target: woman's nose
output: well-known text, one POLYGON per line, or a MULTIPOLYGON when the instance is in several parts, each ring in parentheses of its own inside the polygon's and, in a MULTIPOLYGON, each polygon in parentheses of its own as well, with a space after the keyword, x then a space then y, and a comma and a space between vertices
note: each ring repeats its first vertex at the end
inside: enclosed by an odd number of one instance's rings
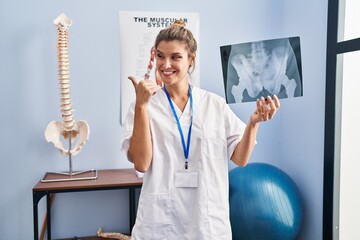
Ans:
POLYGON ((166 69, 171 67, 171 63, 170 59, 165 59, 164 62, 163 67, 166 69))

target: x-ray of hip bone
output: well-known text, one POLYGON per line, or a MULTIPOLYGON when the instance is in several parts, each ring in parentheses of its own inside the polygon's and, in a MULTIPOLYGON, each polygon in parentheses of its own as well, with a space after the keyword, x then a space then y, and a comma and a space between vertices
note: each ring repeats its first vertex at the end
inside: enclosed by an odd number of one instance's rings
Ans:
POLYGON ((257 41, 230 45, 220 47, 222 65, 224 81, 226 99, 228 103, 248 102, 255 101, 262 96, 264 97, 276 95, 280 98, 285 98, 298 97, 303 95, 301 62, 300 39, 299 37, 257 41))

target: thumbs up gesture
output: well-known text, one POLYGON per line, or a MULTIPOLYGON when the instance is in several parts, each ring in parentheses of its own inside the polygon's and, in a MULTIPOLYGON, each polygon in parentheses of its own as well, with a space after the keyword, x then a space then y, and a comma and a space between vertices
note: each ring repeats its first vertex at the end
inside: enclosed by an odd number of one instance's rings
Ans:
POLYGON ((150 100, 151 97, 160 89, 158 85, 153 81, 151 80, 147 80, 137 81, 137 79, 133 76, 129 76, 128 78, 132 83, 134 87, 136 95, 136 104, 140 106, 141 105, 147 105, 150 100))

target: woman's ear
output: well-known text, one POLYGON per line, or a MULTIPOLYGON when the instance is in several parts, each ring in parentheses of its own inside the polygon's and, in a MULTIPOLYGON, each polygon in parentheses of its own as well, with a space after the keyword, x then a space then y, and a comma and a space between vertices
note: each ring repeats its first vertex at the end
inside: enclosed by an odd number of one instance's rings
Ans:
POLYGON ((195 54, 192 54, 191 58, 194 62, 196 58, 196 53, 194 53, 195 54))
POLYGON ((195 59, 196 55, 197 54, 192 54, 189 56, 190 60, 190 66, 193 66, 194 64, 195 59))

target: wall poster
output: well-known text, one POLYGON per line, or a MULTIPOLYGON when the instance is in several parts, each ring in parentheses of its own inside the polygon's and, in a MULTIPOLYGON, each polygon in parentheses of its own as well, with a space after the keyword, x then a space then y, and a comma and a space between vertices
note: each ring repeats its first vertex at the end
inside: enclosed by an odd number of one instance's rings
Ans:
MULTIPOLYGON (((192 74, 191 83, 196 86, 199 86, 200 81, 199 70, 200 54, 199 50, 200 46, 199 39, 199 17, 198 13, 157 12, 119 11, 119 18, 120 40, 120 82, 121 94, 120 119, 120 123, 123 124, 130 104, 135 100, 135 92, 132 84, 128 77, 132 75, 136 77, 139 81, 144 79, 145 74, 147 74, 148 65, 150 60, 151 53, 150 52, 155 40, 156 36, 160 30, 172 24, 175 20, 180 19, 186 23, 186 28, 191 30, 198 43, 198 48, 196 62, 196 69, 192 74)), ((150 75, 149 79, 155 79, 154 74, 154 69, 148 74, 150 75)))

